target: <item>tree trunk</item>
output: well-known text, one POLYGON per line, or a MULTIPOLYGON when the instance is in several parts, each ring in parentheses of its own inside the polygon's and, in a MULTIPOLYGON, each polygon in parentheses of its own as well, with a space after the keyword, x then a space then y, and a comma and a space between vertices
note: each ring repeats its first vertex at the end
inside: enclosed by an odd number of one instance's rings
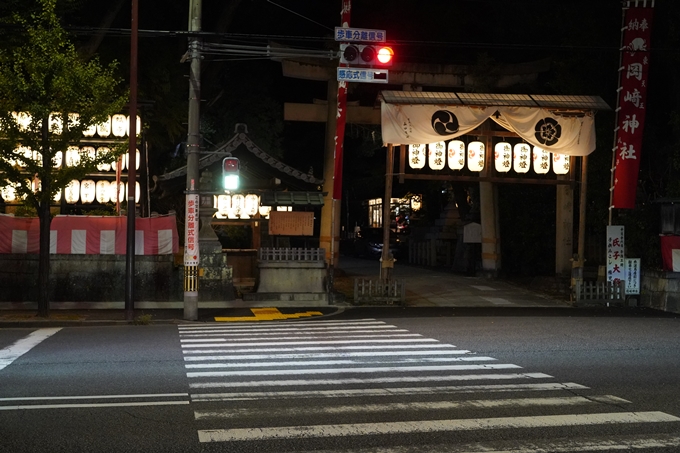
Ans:
MULTIPOLYGON (((37 210, 40 224, 38 282, 38 316, 43 317, 48 317, 50 308, 49 294, 50 254, 50 226, 51 222, 50 207, 50 178, 44 178, 41 182, 41 195, 39 205, 37 210)), ((42 125, 42 147, 43 169, 49 169, 51 166, 51 157, 49 143, 49 119, 44 117, 42 125)))

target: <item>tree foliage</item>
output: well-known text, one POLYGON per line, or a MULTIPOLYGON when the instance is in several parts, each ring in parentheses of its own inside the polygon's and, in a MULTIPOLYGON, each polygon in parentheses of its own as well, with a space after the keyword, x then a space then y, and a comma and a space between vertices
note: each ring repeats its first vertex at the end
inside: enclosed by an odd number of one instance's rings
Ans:
POLYGON ((13 14, 10 22, 16 27, 18 39, 11 45, 0 49, 0 170, 3 176, 1 185, 11 183, 27 205, 35 208, 40 218, 40 265, 39 274, 40 286, 39 312, 44 315, 48 313, 49 236, 50 214, 49 208, 54 196, 72 180, 77 179, 94 170, 97 164, 113 160, 113 153, 91 156, 81 154, 80 165, 55 167, 59 152, 63 157, 69 146, 77 146, 86 129, 101 122, 124 106, 127 96, 120 88, 120 80, 116 75, 116 63, 103 67, 96 58, 84 62, 61 26, 55 12, 56 0, 37 0, 41 10, 30 14, 28 18, 13 14), (19 120, 24 114, 27 122, 19 120))

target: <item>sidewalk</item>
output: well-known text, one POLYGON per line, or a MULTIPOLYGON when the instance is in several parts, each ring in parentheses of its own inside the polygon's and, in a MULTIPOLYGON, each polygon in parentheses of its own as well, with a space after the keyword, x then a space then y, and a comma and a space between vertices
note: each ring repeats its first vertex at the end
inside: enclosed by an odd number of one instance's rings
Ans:
MULTIPOLYGON (((570 308, 568 301, 526 289, 505 281, 458 275, 444 269, 430 269, 397 262, 393 271, 393 277, 404 282, 406 289, 405 307, 506 308, 570 308)), ((91 326, 141 324, 177 324, 191 322, 183 320, 182 302, 166 304, 166 308, 145 308, 154 305, 141 302, 136 305, 132 321, 126 319, 125 310, 119 308, 97 309, 82 309, 82 304, 52 303, 49 318, 39 318, 34 308, 0 309, 0 327, 91 326)), ((332 305, 308 307, 287 307, 283 301, 275 305, 285 315, 295 315, 306 316, 307 311, 319 312, 318 316, 324 316, 354 308, 351 302, 354 277, 378 277, 380 261, 341 257, 335 280, 335 289, 348 300, 339 300, 332 305)), ((239 300, 210 304, 210 308, 200 307, 198 322, 212 321, 217 316, 240 317, 252 317, 257 306, 262 307, 262 303, 250 303, 239 300)), ((375 308, 396 307, 389 305, 375 308)), ((117 303, 115 307, 122 307, 122 303, 117 303)))

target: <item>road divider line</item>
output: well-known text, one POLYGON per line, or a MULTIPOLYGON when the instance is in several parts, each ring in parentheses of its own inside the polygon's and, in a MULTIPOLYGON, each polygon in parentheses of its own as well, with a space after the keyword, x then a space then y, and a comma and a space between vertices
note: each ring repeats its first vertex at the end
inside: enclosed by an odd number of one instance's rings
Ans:
POLYGON ((5 348, 0 350, 0 370, 1 370, 13 363, 17 359, 45 340, 61 330, 61 328, 43 328, 35 331, 23 338, 18 340, 11 345, 5 348))
POLYGON ((397 395, 436 394, 491 392, 504 392, 582 390, 589 388, 575 383, 547 383, 543 384, 511 384, 501 385, 495 384, 479 385, 398 388, 356 389, 290 391, 268 392, 235 392, 204 394, 191 394, 191 400, 196 402, 205 401, 228 401, 281 399, 292 398, 301 399, 318 398, 359 397, 376 396, 393 397, 397 395))
POLYGON ((612 424, 657 423, 679 422, 680 418, 661 412, 629 412, 625 413, 609 413, 516 417, 447 420, 421 420, 417 421, 327 425, 293 426, 258 428, 198 430, 199 442, 225 442, 314 438, 343 437, 348 436, 401 434, 499 429, 538 428, 581 426, 612 424))
POLYGON ((195 389, 220 388, 224 387, 233 388, 246 387, 250 388, 257 387, 306 386, 304 387, 321 386, 354 385, 408 383, 437 382, 488 380, 548 379, 554 376, 542 373, 506 373, 504 374, 482 374, 427 376, 412 376, 373 378, 316 379, 272 380, 213 382, 190 382, 189 387, 195 389))

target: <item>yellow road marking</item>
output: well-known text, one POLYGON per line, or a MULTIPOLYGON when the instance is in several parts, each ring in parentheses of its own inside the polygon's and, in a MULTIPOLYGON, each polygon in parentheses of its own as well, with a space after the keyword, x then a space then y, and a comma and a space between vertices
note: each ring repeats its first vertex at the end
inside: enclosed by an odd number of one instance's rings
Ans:
POLYGON ((251 311, 254 316, 240 317, 215 317, 214 320, 218 322, 228 322, 251 321, 269 321, 274 320, 297 319, 304 317, 319 316, 323 315, 323 313, 318 311, 309 311, 297 313, 283 314, 276 308, 252 308, 251 311))

